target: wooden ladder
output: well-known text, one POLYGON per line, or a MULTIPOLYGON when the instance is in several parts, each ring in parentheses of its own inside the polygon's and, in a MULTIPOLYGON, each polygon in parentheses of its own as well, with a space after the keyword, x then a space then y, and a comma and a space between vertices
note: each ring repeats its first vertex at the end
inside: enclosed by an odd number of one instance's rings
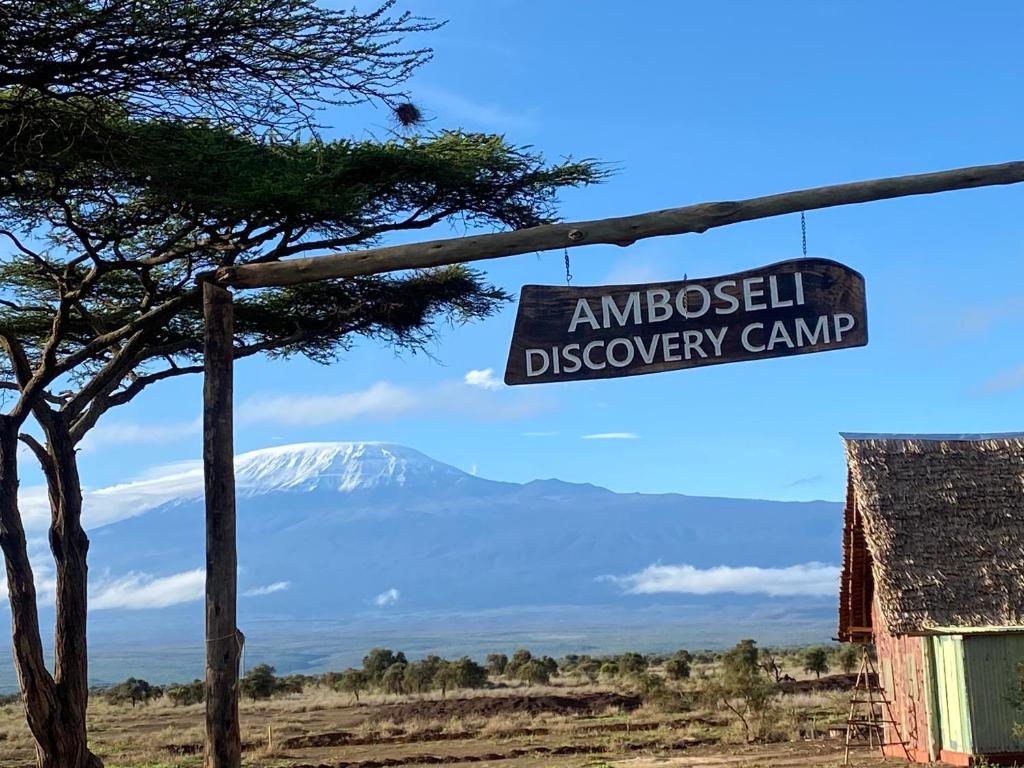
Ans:
POLYGON ((885 724, 891 724, 893 733, 899 736, 897 724, 892 712, 891 704, 880 684, 879 677, 871 657, 868 644, 864 644, 862 657, 854 688, 852 689, 849 714, 847 722, 844 749, 844 767, 849 765, 852 742, 866 730, 869 748, 874 749, 877 740, 877 747, 884 752, 884 747, 888 745, 900 744, 908 761, 912 761, 906 740, 885 742, 885 724))

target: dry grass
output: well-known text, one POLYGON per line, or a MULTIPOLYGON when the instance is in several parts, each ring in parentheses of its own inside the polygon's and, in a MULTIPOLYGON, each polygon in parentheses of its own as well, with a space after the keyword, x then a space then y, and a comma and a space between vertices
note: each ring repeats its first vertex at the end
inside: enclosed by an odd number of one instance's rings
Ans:
MULTIPOLYGON (((643 755, 658 755, 672 765, 686 756, 707 752, 727 766, 730 754, 746 754, 735 726, 723 713, 697 709, 686 712, 664 712, 648 704, 628 714, 614 707, 590 714, 529 713, 506 708, 486 713, 475 712, 447 717, 431 717, 431 703, 442 700, 439 694, 416 696, 363 696, 357 705, 350 695, 315 686, 305 693, 259 702, 242 701, 243 741, 249 746, 243 759, 249 768, 282 768, 296 764, 329 764, 389 759, 415 766, 416 756, 475 759, 487 755, 502 755, 501 768, 585 768, 643 755), (331 738, 332 743, 286 749, 286 740, 296 737, 331 738), (401 720, 391 714, 393 705, 417 702, 423 714, 410 716, 406 705, 401 720), (268 727, 273 729, 274 749, 267 749, 268 727), (680 743, 691 745, 680 753, 680 743), (597 750, 593 755, 580 749, 597 750)), ((200 768, 201 755, 188 753, 203 741, 203 705, 176 707, 164 699, 138 708, 111 705, 98 698, 90 705, 90 730, 93 749, 104 758, 108 768, 200 768)), ((798 694, 782 698, 772 713, 771 738, 790 740, 793 750, 805 749, 800 735, 841 714, 846 705, 844 694, 798 694)), ((0 707, 0 767, 33 768, 33 749, 20 707, 0 707)), ((549 686, 512 686, 484 691, 448 693, 448 705, 461 698, 485 699, 551 695, 568 697, 610 692, 609 685, 557 684, 549 686)))

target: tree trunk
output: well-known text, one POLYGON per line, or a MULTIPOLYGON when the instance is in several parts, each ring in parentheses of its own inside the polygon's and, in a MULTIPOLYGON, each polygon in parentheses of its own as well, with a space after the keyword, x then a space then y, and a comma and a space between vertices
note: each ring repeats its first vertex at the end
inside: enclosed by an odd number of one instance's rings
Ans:
POLYGON ((52 463, 48 478, 53 516, 49 539, 56 567, 56 613, 54 659, 54 674, 61 711, 61 727, 65 738, 80 746, 67 764, 71 766, 101 766, 102 762, 87 750, 86 715, 88 700, 87 608, 88 571, 87 560, 89 541, 81 523, 82 495, 75 448, 67 426, 60 415, 54 415, 51 422, 43 426, 52 463))
MULTIPOLYGON (((6 416, 0 416, 0 545, 4 553, 12 618, 14 659, 29 727, 35 741, 39 768, 102 768, 102 762, 89 752, 85 728, 87 693, 85 651, 84 597, 85 581, 81 580, 81 624, 73 623, 61 630, 61 585, 66 593, 80 573, 78 563, 84 568, 84 551, 79 562, 78 542, 72 543, 74 570, 58 567, 58 645, 63 671, 59 684, 48 672, 44 662, 37 610, 35 586, 17 499, 17 425, 6 416)), ((51 500, 55 499, 55 488, 51 485, 51 500)), ((77 467, 72 465, 74 476, 77 481, 77 467)), ((56 537, 51 529, 51 544, 56 537)))

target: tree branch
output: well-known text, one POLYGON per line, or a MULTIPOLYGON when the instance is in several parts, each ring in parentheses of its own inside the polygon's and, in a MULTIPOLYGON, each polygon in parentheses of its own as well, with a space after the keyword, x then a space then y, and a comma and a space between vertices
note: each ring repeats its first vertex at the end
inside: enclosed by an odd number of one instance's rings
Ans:
POLYGON ((705 203, 610 219, 545 225, 515 231, 425 242, 274 262, 219 268, 214 278, 221 285, 246 288, 292 285, 332 278, 346 278, 398 270, 426 268, 592 244, 630 245, 637 240, 668 235, 704 232, 709 229, 752 220, 817 209, 954 190, 1024 182, 1024 161, 812 188, 738 201, 705 203))

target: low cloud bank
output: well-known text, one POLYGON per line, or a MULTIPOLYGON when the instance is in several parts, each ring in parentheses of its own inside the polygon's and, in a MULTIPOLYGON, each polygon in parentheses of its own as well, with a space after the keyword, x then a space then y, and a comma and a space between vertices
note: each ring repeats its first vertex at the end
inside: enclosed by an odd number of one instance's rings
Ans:
POLYGON ((654 564, 636 573, 623 576, 608 576, 603 578, 616 584, 627 594, 657 594, 661 593, 706 594, 726 593, 749 594, 765 594, 771 596, 834 596, 838 591, 840 568, 815 561, 781 568, 766 568, 751 566, 720 566, 703 569, 688 564, 672 565, 654 564))

